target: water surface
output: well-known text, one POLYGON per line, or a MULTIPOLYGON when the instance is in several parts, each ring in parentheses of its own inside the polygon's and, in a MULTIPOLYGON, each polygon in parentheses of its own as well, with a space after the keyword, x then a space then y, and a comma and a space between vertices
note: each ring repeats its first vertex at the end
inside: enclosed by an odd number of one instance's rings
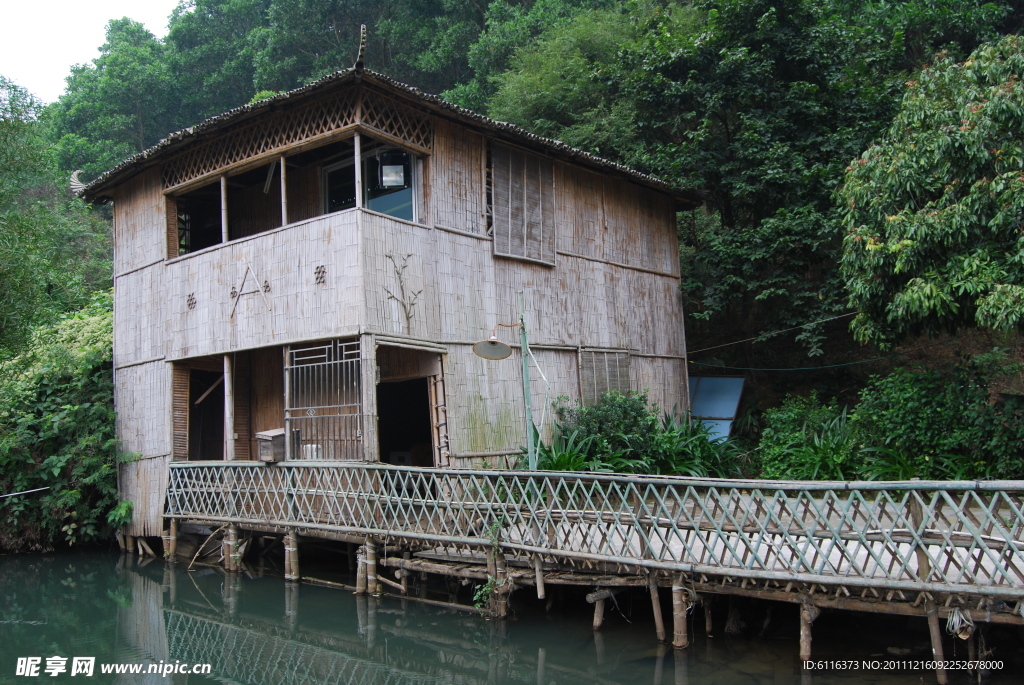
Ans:
MULTIPOLYGON (((933 673, 915 670, 893 673, 874 671, 801 673, 798 655, 796 606, 761 603, 742 606, 748 637, 704 637, 702 611, 691 618, 692 644, 688 650, 675 652, 656 643, 649 605, 643 593, 623 594, 610 604, 603 630, 592 632, 590 607, 579 592, 557 591, 551 607, 530 597, 531 589, 519 590, 510 621, 502 622, 409 600, 364 598, 336 588, 288 584, 278 577, 226 576, 220 569, 166 564, 156 559, 140 566, 134 558, 105 554, 60 554, 0 558, 0 682, 171 683, 194 685, 227 682, 249 684, 305 683, 474 684, 522 683, 560 685, 617 683, 667 685, 751 685, 936 682, 933 673), (209 664, 210 675, 156 674, 118 675, 100 674, 100 664, 180 665, 209 664), (16 676, 18 658, 41 657, 39 678, 16 676), (96 657, 94 676, 69 674, 72 657, 96 657), (42 672, 48 657, 67 657, 68 671, 52 677, 42 672), (765 626, 768 605, 773 613, 765 626)), ((824 659, 891 659, 888 647, 912 651, 906 658, 929 658, 928 639, 924 619, 881 618, 843 612, 824 614, 815 625, 814 657, 824 659)), ((989 639, 1007 665, 988 682, 1014 683, 1021 646, 1016 630, 993 631, 989 639)), ((454 591, 470 602, 473 588, 441 583, 430 588, 430 596, 439 599, 454 591)), ((715 609, 718 626, 724 623, 727 598, 715 609)), ((966 659, 966 648, 960 644, 946 658, 966 659)), ((326 577, 331 572, 311 566, 306 571, 326 577)), ((971 682, 964 674, 954 674, 953 683, 971 682)))

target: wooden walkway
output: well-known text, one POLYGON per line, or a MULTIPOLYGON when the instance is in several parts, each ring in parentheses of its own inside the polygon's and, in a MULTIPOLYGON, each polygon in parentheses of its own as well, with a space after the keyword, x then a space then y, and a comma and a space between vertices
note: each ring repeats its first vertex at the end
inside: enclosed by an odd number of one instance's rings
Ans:
POLYGON ((628 585, 649 586, 656 601, 658 587, 672 586, 674 606, 687 608, 708 594, 731 594, 802 603, 807 632, 818 607, 928 616, 936 642, 939 618, 957 610, 979 621, 1024 624, 1024 481, 984 482, 777 482, 606 475, 583 473, 419 469, 366 463, 291 462, 274 465, 245 462, 172 462, 165 513, 169 520, 226 524, 235 529, 338 539, 407 552, 382 559, 380 566, 511 582, 507 587, 535 586, 541 597, 546 584, 590 585, 597 589, 628 585))

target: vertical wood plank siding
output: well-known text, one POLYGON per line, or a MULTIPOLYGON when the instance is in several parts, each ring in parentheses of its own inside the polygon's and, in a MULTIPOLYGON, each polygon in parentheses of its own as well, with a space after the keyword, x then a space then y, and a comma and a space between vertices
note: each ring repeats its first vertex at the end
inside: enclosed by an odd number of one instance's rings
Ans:
POLYGON ((165 272, 163 264, 157 264, 116 277, 114 283, 115 328, 113 342, 113 360, 115 367, 160 357, 165 354, 168 331, 165 316, 166 301, 164 284, 165 272))

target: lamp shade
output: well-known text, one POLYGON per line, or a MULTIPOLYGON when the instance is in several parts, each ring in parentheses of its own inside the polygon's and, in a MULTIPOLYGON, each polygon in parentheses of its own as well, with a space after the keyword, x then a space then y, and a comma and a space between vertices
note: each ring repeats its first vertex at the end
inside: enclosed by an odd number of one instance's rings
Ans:
POLYGON ((498 360, 506 358, 511 355, 511 348, 506 344, 500 341, 493 335, 490 339, 481 341, 476 343, 472 347, 474 354, 485 359, 492 360, 498 360))

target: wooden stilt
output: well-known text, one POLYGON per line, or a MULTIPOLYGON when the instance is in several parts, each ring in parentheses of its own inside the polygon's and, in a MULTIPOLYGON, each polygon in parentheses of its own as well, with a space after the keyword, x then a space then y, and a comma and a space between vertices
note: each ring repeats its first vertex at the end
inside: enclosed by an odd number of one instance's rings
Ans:
POLYGON ((297 581, 301 579, 300 562, 299 564, 298 536, 294 529, 289 529, 284 541, 286 558, 286 580, 297 581))
POLYGON ((930 636, 933 658, 936 664, 940 667, 936 668, 936 674, 938 685, 948 685, 949 680, 946 670, 940 666, 944 661, 944 652, 942 642, 942 634, 939 623, 937 609, 933 600, 929 598, 924 603, 930 636))
MULTIPOLYGON (((400 578, 401 582, 401 591, 402 595, 408 595, 409 585, 409 579, 410 572, 405 569, 400 569, 401 574, 400 578)), ((403 559, 407 560, 411 559, 411 553, 407 551, 402 554, 403 559)))
POLYGON ((133 554, 136 550, 135 540, 135 536, 127 534, 125 536, 126 549, 128 554, 133 554))
POLYGON ((222 544, 222 550, 224 567, 228 572, 233 573, 238 571, 238 529, 233 523, 227 527, 222 544))
POLYGON ((506 619, 509 597, 512 589, 510 580, 507 573, 506 560, 503 553, 496 551, 495 563, 497 576, 495 589, 496 599, 496 610, 498 618, 506 619))
POLYGON ((179 521, 176 519, 171 519, 169 526, 169 534, 170 538, 167 549, 167 555, 169 559, 173 561, 176 558, 179 532, 179 521))
POLYGON ((356 556, 357 560, 356 573, 356 595, 365 595, 367 590, 367 567, 365 561, 365 547, 360 547, 356 556))
POLYGON ((705 631, 706 637, 711 638, 714 636, 713 626, 712 597, 708 595, 704 595, 701 600, 702 602, 705 622, 705 631))
POLYGON ((800 618, 800 658, 803 662, 811 660, 812 629, 812 625, 815 620, 820 614, 820 610, 816 607, 808 602, 801 603, 800 618))
POLYGON ((367 592, 372 595, 377 595, 380 591, 377 579, 377 546, 374 538, 367 536, 365 544, 365 550, 366 554, 365 561, 366 570, 367 592))
POLYGON ((657 578, 657 573, 651 573, 648 577, 648 583, 651 599, 657 638, 659 642, 666 642, 666 635, 660 600, 657 578))
POLYGON ((156 555, 143 537, 138 537, 136 541, 138 545, 138 552, 140 558, 145 554, 151 557, 155 557, 156 555))
POLYGON ((600 630, 603 624, 605 608, 605 599, 599 599, 594 602, 593 630, 596 631, 600 630))
POLYGON ((680 649, 684 649, 689 645, 687 625, 687 615, 689 604, 684 587, 682 587, 682 579, 681 575, 677 575, 673 582, 672 593, 673 619, 673 647, 680 649))
POLYGON ((542 557, 538 554, 534 554, 532 559, 535 577, 535 582, 538 599, 545 599, 546 593, 544 582, 544 576, 542 566, 542 557))
POLYGON ((598 666, 603 666, 605 661, 605 645, 602 631, 594 632, 594 637, 596 660, 598 666))
POLYGON ((419 577, 419 594, 420 598, 426 599, 427 592, 427 588, 428 574, 425 572, 420 572, 419 577))

